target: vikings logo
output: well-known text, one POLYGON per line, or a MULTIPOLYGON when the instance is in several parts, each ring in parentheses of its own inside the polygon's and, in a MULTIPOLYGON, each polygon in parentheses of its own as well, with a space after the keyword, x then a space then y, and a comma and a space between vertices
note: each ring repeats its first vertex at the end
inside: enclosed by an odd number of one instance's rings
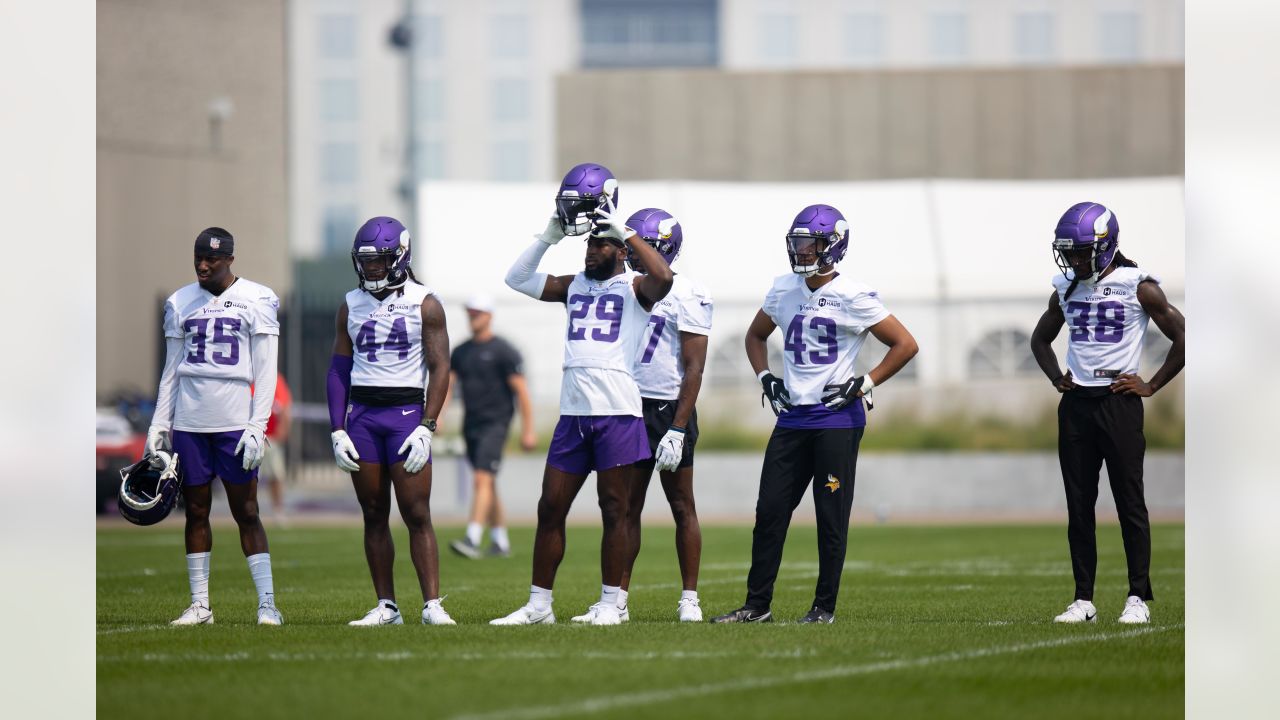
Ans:
POLYGON ((824 486, 832 493, 836 492, 840 488, 841 482, 833 475, 829 474, 827 483, 824 486))

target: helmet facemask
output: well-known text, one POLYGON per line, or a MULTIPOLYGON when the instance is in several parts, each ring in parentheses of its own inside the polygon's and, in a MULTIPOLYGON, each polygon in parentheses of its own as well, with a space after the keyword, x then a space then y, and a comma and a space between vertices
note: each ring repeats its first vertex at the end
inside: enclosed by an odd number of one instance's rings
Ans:
POLYGON ((373 292, 389 289, 396 289, 404 285, 408 277, 407 268, 408 263, 404 261, 407 252, 402 246, 391 249, 378 250, 369 245, 352 252, 352 261, 362 289, 373 292), (379 262, 385 270, 378 279, 370 279, 370 274, 377 275, 379 262))
POLYGON ((806 277, 833 272, 821 273, 821 268, 834 265, 835 261, 830 254, 834 236, 830 234, 812 234, 801 228, 797 228, 787 235, 787 247, 793 273, 800 274, 806 277), (813 258, 812 262, 801 262, 802 256, 806 259, 813 258))
POLYGON ((1074 273, 1073 278, 1078 281, 1087 282, 1101 277, 1114 259, 1114 242, 1105 236, 1090 243, 1079 243, 1071 238, 1055 238, 1053 247, 1056 264, 1063 274, 1074 273), (1088 274, 1081 274, 1077 268, 1086 264, 1087 259, 1088 274))
POLYGON ((575 190, 565 190, 556 196, 556 207, 562 231, 568 236, 579 236, 588 234, 593 226, 592 220, 594 213, 597 209, 605 206, 605 195, 581 195, 575 190))

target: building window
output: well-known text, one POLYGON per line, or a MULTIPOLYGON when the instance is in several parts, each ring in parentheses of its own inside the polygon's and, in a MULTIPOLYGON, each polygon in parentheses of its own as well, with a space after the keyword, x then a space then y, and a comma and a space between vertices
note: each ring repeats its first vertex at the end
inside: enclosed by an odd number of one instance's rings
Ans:
POLYGON ((500 123, 521 122, 527 120, 529 113, 528 83, 523 78, 498 78, 493 81, 491 104, 493 122, 500 123))
POLYGON ((328 142, 321 145, 321 178, 325 183, 339 185, 354 184, 358 176, 358 145, 353 142, 328 142))
POLYGON ((327 78, 320 81, 320 116, 325 122, 342 123, 358 121, 358 87, 356 79, 346 78, 327 78))
POLYGON ((446 144, 439 140, 419 141, 417 152, 418 177, 422 179, 442 179, 446 178, 447 160, 447 153, 446 144))
POLYGON ((1007 328, 990 332, 984 335, 972 349, 969 356, 969 375, 974 378, 998 378, 1033 375, 1041 372, 1030 350, 1028 334, 1020 330, 1007 328))
POLYGON ((330 205, 323 208, 322 227, 324 250, 327 254, 338 255, 350 252, 355 235, 358 228, 358 209, 353 205, 345 204, 341 205, 330 205))
POLYGON ((1014 49, 1016 58, 1025 63, 1043 63, 1052 61, 1056 54, 1053 17, 1049 12, 1027 12, 1014 15, 1014 49))
POLYGON ((322 58, 333 60, 351 60, 356 58, 358 18, 354 15, 322 15, 319 19, 319 52, 322 58))
POLYGON ((1111 61, 1126 62, 1137 60, 1141 55, 1140 38, 1140 16, 1133 12, 1105 12, 1099 16, 1099 53, 1102 59, 1111 61))
POLYGON ((951 12, 934 13, 930 19, 930 47, 932 58, 939 63, 947 64, 960 62, 966 59, 969 53, 968 20, 967 15, 951 12))
POLYGON ((415 100, 416 106, 415 111, 417 123, 439 123, 446 120, 446 85, 443 77, 431 77, 419 81, 415 100))
POLYGON ((443 24, 442 16, 431 14, 417 16, 415 25, 416 29, 413 39, 413 51, 418 59, 435 60, 442 58, 445 54, 443 24))
POLYGON ((492 18, 491 51, 493 57, 505 59, 521 59, 527 57, 529 53, 529 38, 530 34, 527 17, 520 15, 499 15, 492 18))
POLYGON ((498 141, 492 147, 492 170, 491 175, 494 180, 505 181, 520 181, 527 180, 529 176, 529 155, 527 143, 521 140, 498 141))
POLYGON ((759 19, 758 33, 759 55, 762 61, 768 64, 783 64, 795 62, 798 44, 798 20, 794 14, 762 14, 759 19))
POLYGON ((629 0, 582 0, 581 45, 583 67, 682 67, 715 66, 718 61, 718 6, 716 0, 646 0, 640 3, 629 0))
POLYGON ((861 64, 872 64, 882 61, 884 53, 884 17, 875 13, 856 13, 845 16, 845 55, 848 60, 861 64))

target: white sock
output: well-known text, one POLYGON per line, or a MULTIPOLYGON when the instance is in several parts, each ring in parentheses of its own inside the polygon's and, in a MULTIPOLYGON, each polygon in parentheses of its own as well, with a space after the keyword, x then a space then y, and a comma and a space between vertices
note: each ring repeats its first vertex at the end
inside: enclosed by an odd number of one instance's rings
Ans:
POLYGON ((246 558, 253 581, 258 594, 258 599, 260 604, 267 601, 273 600, 273 583, 270 557, 269 553, 259 553, 246 558))
POLYGON ((208 586, 210 571, 210 551, 201 553, 192 553, 186 555, 191 597, 193 603, 200 602, 207 608, 209 604, 208 586))
POLYGON ((494 527, 490 529, 491 542, 503 551, 509 550, 509 539, 506 527, 494 527))
POLYGON ((379 605, 382 605, 387 607, 398 612, 398 607, 394 600, 380 598, 378 602, 379 605))
POLYGON ((529 604, 532 608, 540 612, 544 612, 550 608, 552 603, 552 590, 540 587, 535 585, 531 585, 529 604))
POLYGON ((687 599, 697 601, 698 597, 697 591, 693 590, 683 590, 681 594, 681 600, 685 600, 687 599))
POLYGON ((618 607, 618 602, 620 586, 610 586, 602 584, 602 589, 600 602, 604 605, 618 607))
POLYGON ((620 609, 624 609, 627 607, 628 591, 624 589, 619 589, 618 592, 617 607, 620 609))
POLYGON ((474 546, 478 546, 482 540, 483 526, 479 523, 473 522, 469 522, 466 531, 466 536, 469 543, 474 546))

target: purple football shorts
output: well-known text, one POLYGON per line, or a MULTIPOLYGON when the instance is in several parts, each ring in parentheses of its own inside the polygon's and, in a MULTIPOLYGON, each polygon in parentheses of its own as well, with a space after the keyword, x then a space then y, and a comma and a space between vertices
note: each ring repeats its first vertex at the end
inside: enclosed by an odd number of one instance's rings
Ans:
MULTIPOLYGON (((408 454, 398 452, 403 443, 422 421, 422 406, 417 404, 383 407, 368 406, 353 402, 346 421, 346 431, 355 446, 361 462, 391 465, 406 459, 408 454)), ((428 464, 432 463, 433 456, 429 456, 428 464)))
POLYGON ((605 416, 561 416, 555 429, 547 459, 549 465, 570 474, 585 474, 595 470, 604 470, 645 460, 650 457, 647 433, 643 418, 623 415, 605 416))
POLYGON ((250 471, 242 470, 242 457, 235 455, 235 449, 243 433, 239 430, 211 433, 203 433, 174 430, 172 434, 172 449, 178 455, 180 472, 184 486, 199 486, 209 484, 214 476, 219 477, 224 483, 237 485, 247 483, 256 478, 258 473, 257 469, 250 471))

